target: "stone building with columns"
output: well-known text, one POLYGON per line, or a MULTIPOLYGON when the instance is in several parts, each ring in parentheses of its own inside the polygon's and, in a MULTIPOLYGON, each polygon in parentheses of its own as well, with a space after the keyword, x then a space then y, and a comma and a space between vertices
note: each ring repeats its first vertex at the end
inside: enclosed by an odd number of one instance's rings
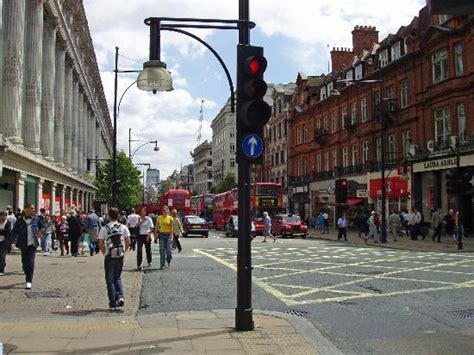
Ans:
POLYGON ((101 159, 110 157, 113 145, 113 131, 83 3, 79 0, 0 0, 0 111, 0 143, 3 147, 0 156, 0 210, 10 205, 14 208, 23 208, 26 202, 33 202, 38 209, 43 207, 52 214, 57 214, 73 206, 86 211, 91 208, 95 199, 95 188, 92 177, 95 173, 95 164, 91 164, 91 171, 87 171, 87 159, 101 159))

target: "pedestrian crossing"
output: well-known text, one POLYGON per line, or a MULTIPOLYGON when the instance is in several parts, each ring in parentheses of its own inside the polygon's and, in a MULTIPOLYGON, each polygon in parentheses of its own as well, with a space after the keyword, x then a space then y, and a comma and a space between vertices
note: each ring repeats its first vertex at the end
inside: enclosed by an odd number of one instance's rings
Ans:
MULTIPOLYGON (((300 247, 286 246, 279 242, 279 246, 254 244, 252 248, 253 282, 289 306, 334 302, 343 302, 351 300, 366 300, 377 298, 402 296, 415 294, 451 291, 455 289, 472 291, 474 287, 474 254, 462 253, 417 252, 374 248, 362 246, 343 246, 339 244, 329 243, 300 247)), ((217 247, 204 250, 197 249, 193 251, 206 256, 235 271, 236 270, 237 247, 217 247)))

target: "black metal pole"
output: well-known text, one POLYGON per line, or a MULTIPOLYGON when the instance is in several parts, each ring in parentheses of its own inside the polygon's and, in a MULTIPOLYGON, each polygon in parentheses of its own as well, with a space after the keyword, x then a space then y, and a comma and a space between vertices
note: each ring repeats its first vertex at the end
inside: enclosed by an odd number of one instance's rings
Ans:
MULTIPOLYGON (((238 163, 238 215, 240 227, 238 231, 237 275, 237 306, 235 310, 235 326, 237 330, 245 331, 254 330, 252 302, 252 284, 251 243, 250 232, 251 228, 250 203, 250 163, 243 159, 238 163)), ((239 44, 249 44, 250 38, 250 29, 248 24, 249 16, 249 0, 239 0, 239 18, 242 22, 239 25, 239 44)), ((237 120, 239 120, 241 114, 239 105, 237 105, 237 120)), ((238 93, 241 84, 237 78, 238 93)), ((241 133, 237 132, 238 136, 241 133)))
POLYGON ((112 170, 112 206, 116 206, 116 187, 117 165, 117 108, 118 74, 118 61, 119 47, 115 46, 115 59, 114 82, 114 101, 113 124, 113 147, 112 170))
MULTIPOLYGON (((386 190, 385 167, 385 133, 384 110, 384 100, 383 95, 384 87, 383 83, 382 78, 380 78, 379 86, 380 94, 380 108, 379 112, 380 118, 380 124, 381 146, 381 181, 382 197, 381 195, 382 203, 382 210, 381 223, 382 227, 381 236, 381 242, 386 244, 387 240, 386 219, 386 190)), ((380 68, 380 77, 383 77, 380 68)))
POLYGON ((456 144, 456 182, 457 180, 456 189, 456 201, 458 216, 458 226, 457 230, 458 246, 458 250, 463 250, 462 231, 461 227, 463 220, 463 209, 461 203, 461 182, 460 160, 459 141, 456 144))
POLYGON ((130 160, 131 158, 131 128, 129 128, 129 142, 128 140, 129 146, 129 155, 128 153, 130 160))
POLYGON ((145 205, 145 171, 144 169, 143 176, 143 184, 142 199, 142 205, 145 205))

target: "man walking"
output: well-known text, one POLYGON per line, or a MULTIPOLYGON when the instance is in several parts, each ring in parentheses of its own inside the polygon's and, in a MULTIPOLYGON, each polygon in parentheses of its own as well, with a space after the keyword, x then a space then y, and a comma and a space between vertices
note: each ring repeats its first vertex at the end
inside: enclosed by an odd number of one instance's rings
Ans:
POLYGON ((272 224, 271 222, 271 218, 268 213, 267 211, 263 212, 264 226, 264 240, 261 242, 266 242, 266 240, 267 236, 273 238, 273 242, 277 241, 276 240, 276 237, 273 236, 271 232, 271 228, 272 224))
POLYGON ((329 216, 327 212, 325 211, 323 214, 324 225, 323 226, 323 235, 326 231, 327 234, 329 234, 329 216))
POLYGON ((139 236, 138 229, 137 225, 138 225, 140 219, 139 215, 135 213, 135 209, 132 208, 131 213, 127 218, 127 226, 130 232, 131 244, 131 249, 134 250, 136 245, 138 236, 139 236))
POLYGON ((109 309, 113 311, 117 310, 117 307, 121 307, 125 304, 123 288, 121 280, 121 275, 124 263, 124 256, 130 245, 130 234, 127 227, 117 221, 119 217, 119 212, 117 208, 110 208, 108 213, 109 219, 109 223, 100 230, 98 238, 99 243, 99 247, 103 255, 105 255, 104 262, 105 276, 109 301, 109 309))
POLYGON ((389 217, 389 221, 390 231, 393 237, 394 241, 397 241, 397 235, 399 235, 401 226, 401 220, 399 214, 397 214, 395 210, 393 210, 389 217))
POLYGON ((91 209, 87 217, 86 222, 86 229, 87 233, 89 236, 89 245, 90 255, 93 256, 95 250, 96 253, 100 252, 99 251, 98 245, 97 245, 100 222, 99 218, 96 213, 95 215, 95 210, 91 209))
POLYGON ((160 256, 160 268, 162 271, 165 267, 165 257, 169 268, 172 257, 171 248, 170 243, 174 232, 173 229, 174 220, 173 217, 169 215, 169 210, 168 206, 164 206, 162 211, 162 215, 158 216, 155 231, 155 239, 158 235, 159 242, 160 256))
POLYGON ((431 226, 434 232, 433 233, 432 240, 434 243, 437 236, 437 242, 440 243, 441 234, 442 222, 441 208, 439 206, 433 213, 431 220, 431 226))
POLYGON ((344 237, 344 241, 347 241, 347 232, 348 222, 344 213, 338 220, 337 224, 338 226, 338 241, 342 239, 343 235, 344 237))
POLYGON ((15 241, 16 247, 20 249, 21 253, 22 263, 23 270, 25 274, 26 284, 26 289, 31 289, 35 264, 36 249, 39 244, 38 236, 40 220, 35 214, 35 208, 33 203, 26 203, 22 216, 18 218, 11 233, 11 240, 15 241))

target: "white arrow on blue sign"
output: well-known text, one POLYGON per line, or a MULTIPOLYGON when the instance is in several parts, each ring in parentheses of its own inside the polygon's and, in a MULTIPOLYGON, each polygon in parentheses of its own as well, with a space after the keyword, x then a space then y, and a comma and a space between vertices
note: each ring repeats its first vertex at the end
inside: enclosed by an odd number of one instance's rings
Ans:
POLYGON ((260 156, 263 152, 263 142, 261 137, 255 134, 250 134, 246 136, 245 136, 242 142, 242 148, 245 155, 249 158, 256 158, 260 156))

